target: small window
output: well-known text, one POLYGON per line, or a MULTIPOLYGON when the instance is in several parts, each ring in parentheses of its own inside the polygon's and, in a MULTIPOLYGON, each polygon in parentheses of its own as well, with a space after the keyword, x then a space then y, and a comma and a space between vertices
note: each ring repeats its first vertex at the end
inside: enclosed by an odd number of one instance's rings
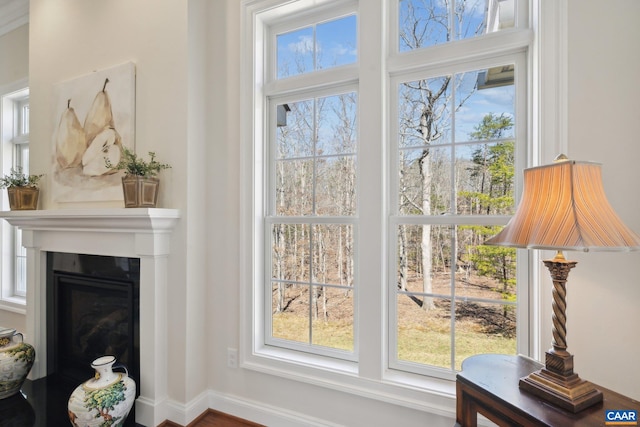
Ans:
MULTIPOLYGON (((2 131, 2 150, 3 164, 8 166, 2 173, 9 173, 11 168, 21 168, 25 173, 29 173, 29 124, 30 120, 29 97, 29 89, 25 88, 2 95, 2 108, 11 113, 3 116, 1 125, 2 131)), ((2 228, 3 243, 2 248, 3 253, 2 262, 3 278, 1 300, 23 303, 27 288, 26 275, 26 250, 22 244, 22 232, 16 227, 12 227, 5 223, 2 228)))
POLYGON ((400 0, 398 17, 399 39, 399 51, 404 52, 450 42, 479 36, 488 33, 514 27, 515 19, 515 0, 453 0, 449 1, 435 0, 400 0))
POLYGON ((277 75, 279 79, 349 64, 354 64, 357 60, 356 15, 350 15, 345 17, 313 25, 281 34, 276 36, 277 50, 277 75))

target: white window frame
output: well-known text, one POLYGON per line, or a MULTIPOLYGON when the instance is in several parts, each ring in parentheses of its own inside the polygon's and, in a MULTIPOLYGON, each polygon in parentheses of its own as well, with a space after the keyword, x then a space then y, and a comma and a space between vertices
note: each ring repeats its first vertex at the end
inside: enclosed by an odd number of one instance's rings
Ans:
MULTIPOLYGON (((500 49, 496 47, 496 52, 489 58, 471 61, 465 59, 455 60, 445 65, 439 63, 434 67, 425 66, 421 69, 411 68, 409 72, 396 71, 391 78, 389 102, 392 117, 397 117, 397 89, 402 82, 439 77, 510 64, 515 64, 515 114, 517 118, 515 129, 516 152, 515 167, 516 171, 522 171, 526 166, 529 153, 527 147, 527 70, 525 50, 511 54, 502 54, 500 49)), ((397 213, 398 202, 397 197, 397 154, 397 120, 390 120, 390 159, 389 164, 391 169, 389 187, 390 200, 389 205, 390 218, 388 232, 388 284, 396 283, 396 261, 397 229, 400 224, 430 225, 505 225, 511 216, 469 216, 447 215, 435 217, 415 216, 402 216, 397 213)), ((530 258, 528 250, 518 250, 517 255, 517 292, 516 345, 518 354, 529 354, 528 310, 522 308, 528 307, 530 258)), ((397 341, 397 329, 391 319, 396 318, 396 290, 394 286, 388 286, 388 302, 389 318, 388 325, 389 347, 389 367, 402 371, 454 380, 456 371, 399 360, 396 355, 397 341)), ((515 196, 516 203, 521 192, 522 183, 520 179, 516 179, 515 196)), ((452 358, 456 348, 452 347, 452 358)), ((454 332, 452 327, 452 341, 454 332)))
MULTIPOLYGON (((23 166, 28 160, 29 132, 24 130, 23 108, 29 105, 29 94, 28 81, 24 79, 0 89, 0 110, 1 146, 0 155, 3 174, 9 173, 11 169, 17 166, 23 166)), ((22 313, 26 304, 26 255, 21 244, 21 231, 9 225, 6 221, 2 221, 0 232, 2 239, 2 256, 0 264, 1 277, 0 292, 0 306, 8 310, 22 313), (24 290, 19 286, 17 278, 19 274, 23 278, 24 290)), ((7 196, 2 195, 2 210, 9 210, 7 196)))
MULTIPOLYGON (((406 406, 439 412, 445 406, 450 407, 456 391, 453 381, 432 376, 426 376, 390 369, 386 347, 389 337, 385 323, 389 315, 385 288, 360 295, 356 312, 361 312, 363 306, 379 308, 378 315, 361 321, 359 325, 359 350, 358 363, 264 347, 264 311, 264 254, 263 203, 261 194, 263 189, 266 110, 261 98, 268 89, 265 59, 268 55, 263 48, 267 26, 284 15, 297 12, 311 6, 325 6, 338 3, 330 0, 242 0, 243 50, 241 73, 241 110, 248 113, 243 121, 254 126, 241 126, 241 229, 241 267, 240 366, 246 368, 406 406)), ((538 164, 547 152, 557 152, 558 140, 543 140, 547 134, 559 135, 555 129, 559 128, 562 137, 562 119, 567 113, 557 102, 558 92, 566 90, 566 82, 562 81, 563 62, 554 62, 565 47, 553 45, 558 41, 565 43, 563 29, 558 26, 566 6, 537 0, 530 0, 527 10, 521 6, 528 3, 516 0, 521 5, 517 21, 545 33, 544 46, 551 49, 544 52, 540 50, 541 42, 530 28, 502 30, 510 34, 509 53, 525 51, 527 82, 526 138, 530 141, 527 156, 527 166, 538 164), (550 80, 542 81, 541 72, 550 80)), ((375 56, 381 43, 385 47, 390 40, 373 36, 380 33, 379 25, 394 29, 394 12, 388 8, 389 0, 368 0, 358 2, 359 33, 372 34, 371 40, 359 40, 359 67, 364 70, 359 77, 360 84, 369 88, 374 82, 386 81, 379 90, 359 91, 359 123, 372 120, 380 125, 368 129, 358 128, 360 141, 383 134, 386 138, 369 151, 359 153, 358 171, 376 166, 380 172, 380 180, 359 188, 358 206, 379 199, 383 176, 389 173, 383 153, 390 130, 384 123, 389 121, 389 111, 375 106, 389 105, 388 94, 391 78, 402 69, 422 69, 420 55, 413 52, 375 56)), ((518 339, 518 348, 526 349, 532 357, 540 354, 540 329, 546 326, 540 315, 545 306, 540 301, 537 269, 532 269, 529 277, 518 282, 531 281, 528 291, 518 293, 520 301, 527 300, 518 316, 518 328, 528 328, 529 333, 518 339)), ((365 227, 378 226, 382 232, 360 237, 360 250, 363 257, 390 251, 386 233, 388 221, 380 212, 361 213, 360 221, 365 227)), ((377 276, 388 277, 389 265, 357 269, 361 282, 377 276)), ((440 45, 430 49, 434 59, 433 68, 440 62, 446 64, 440 45)), ((451 44, 453 49, 465 49, 468 39, 451 44)), ((535 256, 520 254, 518 262, 527 262, 535 256)), ((483 43, 479 47, 490 48, 490 43, 483 43)))

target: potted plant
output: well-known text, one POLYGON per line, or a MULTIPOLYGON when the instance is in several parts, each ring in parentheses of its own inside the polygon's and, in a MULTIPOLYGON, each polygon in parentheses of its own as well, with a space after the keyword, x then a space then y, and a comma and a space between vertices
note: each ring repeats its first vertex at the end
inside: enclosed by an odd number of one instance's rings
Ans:
POLYGON ((3 176, 0 180, 0 188, 7 188, 10 210, 33 210, 37 209, 39 190, 38 184, 43 175, 36 175, 32 174, 28 175, 24 173, 22 167, 16 167, 11 169, 9 174, 3 176))
POLYGON ((159 184, 159 179, 155 176, 161 171, 171 167, 171 165, 160 163, 156 160, 154 152, 149 152, 150 161, 146 161, 127 148, 123 146, 121 159, 115 166, 105 157, 105 163, 108 168, 119 170, 124 170, 125 174, 122 178, 125 208, 144 207, 156 207, 159 184))

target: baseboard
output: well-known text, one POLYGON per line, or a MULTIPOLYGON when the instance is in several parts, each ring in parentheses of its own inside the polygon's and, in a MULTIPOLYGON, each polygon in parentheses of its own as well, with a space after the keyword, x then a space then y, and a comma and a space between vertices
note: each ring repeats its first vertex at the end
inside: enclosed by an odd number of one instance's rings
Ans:
POLYGON ((324 420, 314 418, 304 414, 237 397, 208 390, 204 392, 187 404, 183 404, 170 400, 166 400, 163 405, 168 417, 159 425, 166 427, 188 426, 211 409, 242 419, 264 425, 283 427, 341 427, 337 424, 331 423, 324 420))
POLYGON ((336 424, 301 413, 277 407, 227 394, 223 394, 208 390, 209 404, 209 408, 263 425, 283 427, 342 427, 340 424, 336 424))
POLYGON ((172 400, 167 400, 165 406, 167 416, 166 419, 182 426, 187 426, 203 414, 210 408, 210 391, 205 391, 186 404, 179 403, 172 400))

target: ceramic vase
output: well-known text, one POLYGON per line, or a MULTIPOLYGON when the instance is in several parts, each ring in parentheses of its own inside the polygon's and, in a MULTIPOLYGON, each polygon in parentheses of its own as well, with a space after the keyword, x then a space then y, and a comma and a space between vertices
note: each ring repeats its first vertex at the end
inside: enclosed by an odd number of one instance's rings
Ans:
POLYGON ((68 413, 72 425, 78 427, 90 427, 107 426, 115 427, 123 425, 135 401, 136 389, 136 384, 128 375, 127 368, 120 364, 116 365, 116 358, 112 356, 103 356, 94 360, 91 365, 95 372, 95 376, 77 387, 72 393, 68 402, 68 413), (122 368, 125 372, 113 372, 117 368, 122 368))
POLYGON ((19 391, 31 368, 35 359, 35 349, 29 344, 23 342, 23 335, 14 329, 0 328, 0 399, 4 399, 13 395, 19 391))

